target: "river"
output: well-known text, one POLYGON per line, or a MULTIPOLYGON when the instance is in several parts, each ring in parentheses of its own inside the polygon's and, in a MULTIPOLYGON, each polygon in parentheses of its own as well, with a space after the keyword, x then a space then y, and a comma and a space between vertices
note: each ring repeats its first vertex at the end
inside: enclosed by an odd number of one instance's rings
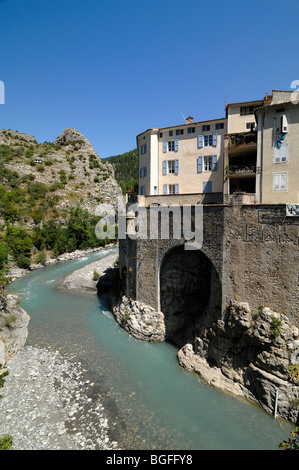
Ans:
POLYGON ((256 406, 242 399, 231 396, 201 382, 195 374, 185 371, 179 366, 176 355, 178 350, 169 343, 147 343, 134 339, 117 324, 108 306, 107 298, 88 293, 66 290, 61 288, 61 280, 73 271, 114 251, 114 249, 107 249, 76 260, 56 263, 37 270, 10 284, 9 290, 21 296, 21 305, 31 317, 27 345, 58 350, 84 365, 101 398, 109 420, 111 439, 116 440, 123 449, 188 450, 277 450, 281 438, 289 437, 290 424, 283 420, 276 420, 256 406))

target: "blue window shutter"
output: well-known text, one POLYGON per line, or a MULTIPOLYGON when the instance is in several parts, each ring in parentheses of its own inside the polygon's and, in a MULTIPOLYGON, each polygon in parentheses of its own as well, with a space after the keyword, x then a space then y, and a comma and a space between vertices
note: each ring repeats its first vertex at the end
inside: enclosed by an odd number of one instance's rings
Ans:
POLYGON ((175 139, 175 150, 177 153, 178 149, 178 139, 175 139))
POLYGON ((142 170, 141 168, 139 174, 140 178, 142 178, 142 170))
POLYGON ((217 169, 217 155, 213 155, 212 158, 212 171, 216 171, 217 169))
POLYGON ((206 181, 204 182, 203 183, 203 193, 211 193, 212 191, 212 182, 210 181, 206 181))
POLYGON ((168 186, 169 185, 165 184, 163 186, 163 194, 167 194, 168 192, 168 186))
POLYGON ((204 141, 203 135, 198 135, 198 148, 202 148, 203 146, 203 139, 204 141))
POLYGON ((179 194, 179 185, 177 182, 175 185, 175 194, 179 194))
POLYGON ((175 161, 175 174, 177 175, 179 171, 179 161, 177 158, 175 161))
POLYGON ((168 144, 167 141, 164 141, 163 144, 163 153, 166 153, 167 152, 167 148, 168 144))
POLYGON ((213 146, 215 147, 217 146, 218 134, 219 133, 214 133, 213 136, 213 146))
POLYGON ((143 170, 143 176, 146 177, 147 172, 147 168, 145 167, 143 170))
POLYGON ((167 161, 165 160, 163 160, 163 175, 166 175, 167 173, 167 161))
POLYGON ((203 171, 203 157, 201 156, 199 156, 197 160, 197 172, 199 173, 203 171))

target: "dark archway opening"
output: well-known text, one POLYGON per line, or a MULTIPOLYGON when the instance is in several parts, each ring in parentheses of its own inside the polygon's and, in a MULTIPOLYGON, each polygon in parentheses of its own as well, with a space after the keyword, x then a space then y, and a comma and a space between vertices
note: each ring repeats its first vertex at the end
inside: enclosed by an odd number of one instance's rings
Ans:
POLYGON ((184 246, 179 246, 169 251, 166 255, 162 262, 160 272, 160 306, 165 318, 166 335, 166 339, 181 347, 188 342, 193 342, 194 338, 200 329, 219 318, 221 314, 221 285, 218 274, 214 266, 210 260, 204 253, 199 250, 184 250, 184 246))

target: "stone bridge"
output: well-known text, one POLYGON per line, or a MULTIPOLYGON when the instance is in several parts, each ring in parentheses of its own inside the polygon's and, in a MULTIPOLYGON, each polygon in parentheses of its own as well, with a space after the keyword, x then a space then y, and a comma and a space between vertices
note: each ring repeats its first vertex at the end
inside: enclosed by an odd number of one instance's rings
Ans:
MULTIPOLYGON (((231 205, 211 204, 203 205, 202 229, 203 233, 202 246, 197 250, 186 250, 183 226, 181 221, 181 237, 172 237, 174 218, 169 217, 170 235, 169 239, 162 239, 161 234, 161 219, 159 219, 158 234, 157 238, 150 238, 150 207, 145 206, 147 222, 147 231, 140 236, 135 234, 135 214, 130 215, 127 210, 127 236, 125 240, 120 240, 120 269, 122 273, 127 297, 141 302, 161 311, 168 317, 178 317, 180 312, 189 312, 190 320, 196 315, 208 310, 213 319, 221 319, 229 302, 233 300, 248 302, 252 309, 256 310, 262 305, 287 315, 292 323, 299 325, 299 298, 298 291, 299 269, 299 217, 286 217, 286 205, 273 205, 241 204, 236 197, 231 205)), ((195 214, 193 205, 192 219, 194 225, 195 214)), ((182 214, 183 204, 180 208, 182 214)))
MULTIPOLYGON (((150 341, 168 340, 179 346, 178 357, 179 363, 185 368, 196 372, 209 384, 257 402, 270 414, 275 409, 279 415, 298 424, 299 418, 297 403, 299 399, 299 388, 297 378, 290 373, 290 367, 299 372, 299 299, 298 291, 299 277, 299 217, 286 216, 286 205, 270 205, 244 204, 235 197, 231 204, 206 204, 202 207, 200 248, 192 250, 186 249, 186 240, 183 221, 183 204, 169 216, 170 237, 165 238, 165 212, 158 220, 156 237, 151 237, 151 209, 145 205, 126 213, 127 236, 119 242, 119 254, 121 294, 112 307, 117 320, 128 332, 139 339, 150 341)), ((197 206, 192 205, 192 228, 196 227, 197 206)))

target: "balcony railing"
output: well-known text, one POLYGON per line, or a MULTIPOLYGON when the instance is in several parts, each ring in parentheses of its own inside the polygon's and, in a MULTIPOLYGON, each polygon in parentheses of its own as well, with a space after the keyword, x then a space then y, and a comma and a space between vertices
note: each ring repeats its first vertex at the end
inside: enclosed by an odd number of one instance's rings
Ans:
POLYGON ((257 140, 257 133, 255 132, 249 132, 247 133, 226 134, 224 138, 228 139, 228 145, 231 146, 235 146, 252 144, 256 144, 257 140))
POLYGON ((233 165, 229 167, 229 173, 230 175, 245 174, 251 174, 256 173, 256 165, 252 164, 247 164, 249 165, 233 165))

